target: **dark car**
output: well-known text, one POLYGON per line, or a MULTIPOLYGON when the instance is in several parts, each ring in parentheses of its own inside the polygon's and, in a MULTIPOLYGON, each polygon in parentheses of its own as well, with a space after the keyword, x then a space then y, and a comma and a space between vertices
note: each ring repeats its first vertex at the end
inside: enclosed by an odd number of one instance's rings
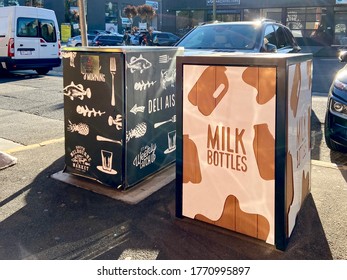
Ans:
POLYGON ((281 24, 271 20, 262 20, 258 21, 230 22, 219 22, 204 24, 196 27, 186 34, 175 46, 183 47, 186 49, 219 51, 246 52, 267 52, 290 53, 298 52, 301 50, 289 28, 281 24))
MULTIPOLYGON (((332 150, 341 152, 346 153, 347 151, 347 64, 342 69, 338 71, 330 88, 329 92, 324 126, 325 138, 327 146, 332 150)), ((343 53, 340 57, 341 62, 347 62, 347 53, 343 53)))
POLYGON ((122 35, 112 34, 100 34, 95 37, 92 43, 92 46, 119 46, 123 45, 123 37, 122 35))
MULTIPOLYGON (((159 46, 172 46, 179 41, 180 37, 170 32, 157 31, 153 31, 154 39, 156 36, 157 40, 154 43, 154 45, 159 46)), ((147 37, 149 33, 148 31, 143 31, 138 34, 132 36, 131 43, 133 45, 141 45, 143 38, 147 37)))
POLYGON ((179 37, 172 33, 168 32, 157 31, 153 31, 154 36, 157 37, 157 40, 155 44, 158 46, 172 46, 179 41, 180 37, 179 37))

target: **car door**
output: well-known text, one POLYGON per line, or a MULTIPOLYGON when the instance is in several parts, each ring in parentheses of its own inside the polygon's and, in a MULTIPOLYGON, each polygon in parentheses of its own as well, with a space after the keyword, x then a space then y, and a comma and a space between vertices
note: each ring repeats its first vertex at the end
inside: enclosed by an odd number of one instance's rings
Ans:
POLYGON ((53 20, 44 19, 40 19, 39 21, 40 33, 39 47, 40 57, 43 58, 50 58, 57 57, 58 52, 58 41, 57 39, 55 25, 53 20))
POLYGON ((40 50, 39 43, 40 43, 39 36, 39 23, 37 18, 25 17, 18 17, 16 25, 15 51, 15 57, 18 59, 35 59, 39 58, 40 54, 40 50))

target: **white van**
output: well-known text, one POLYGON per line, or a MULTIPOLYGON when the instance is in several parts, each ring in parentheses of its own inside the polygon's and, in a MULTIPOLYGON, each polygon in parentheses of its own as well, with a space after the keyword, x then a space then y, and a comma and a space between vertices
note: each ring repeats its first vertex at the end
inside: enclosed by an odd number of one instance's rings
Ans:
POLYGON ((61 65, 60 50, 60 35, 55 12, 52 10, 40 8, 23 6, 0 7, 0 68, 10 71, 17 70, 34 70, 39 74, 45 75, 54 67, 58 67, 61 65))

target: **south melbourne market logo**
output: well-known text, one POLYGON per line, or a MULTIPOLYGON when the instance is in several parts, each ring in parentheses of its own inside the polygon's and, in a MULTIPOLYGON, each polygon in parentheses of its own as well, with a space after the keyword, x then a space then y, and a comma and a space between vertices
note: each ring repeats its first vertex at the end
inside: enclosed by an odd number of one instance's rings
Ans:
POLYGON ((91 158, 87 152, 85 151, 85 147, 81 146, 76 146, 75 148, 70 154, 73 168, 74 168, 77 170, 84 172, 88 171, 90 167, 91 158))

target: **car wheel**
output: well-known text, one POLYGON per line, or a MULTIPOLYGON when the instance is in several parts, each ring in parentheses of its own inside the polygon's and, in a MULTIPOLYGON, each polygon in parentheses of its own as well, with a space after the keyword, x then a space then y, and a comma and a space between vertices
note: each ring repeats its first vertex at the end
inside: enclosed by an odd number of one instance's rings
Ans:
POLYGON ((327 146, 330 150, 339 152, 346 153, 347 152, 347 148, 336 143, 331 139, 331 135, 329 126, 329 122, 330 122, 328 113, 327 112, 325 116, 324 129, 324 133, 325 141, 327 146))
POLYGON ((40 75, 45 75, 51 70, 48 68, 39 68, 35 70, 37 71, 36 72, 40 75))
POLYGON ((81 47, 83 45, 80 43, 78 43, 74 46, 77 47, 81 47))

